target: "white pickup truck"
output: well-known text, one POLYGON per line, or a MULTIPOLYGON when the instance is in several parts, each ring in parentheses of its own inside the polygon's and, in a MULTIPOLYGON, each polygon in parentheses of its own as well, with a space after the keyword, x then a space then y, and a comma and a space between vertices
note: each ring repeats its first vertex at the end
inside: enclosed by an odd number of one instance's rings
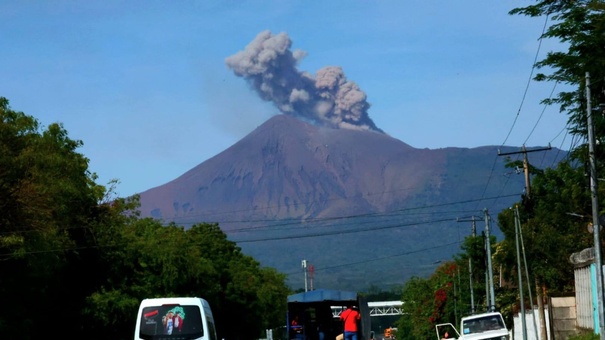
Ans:
POLYGON ((470 340, 509 340, 511 337, 510 331, 507 329, 502 316, 499 312, 487 312, 489 313, 484 313, 467 316, 462 318, 459 331, 450 323, 436 325, 437 340, 444 339, 444 333, 448 333, 447 339, 470 340), (456 333, 457 337, 455 339, 450 331, 451 330, 456 333))

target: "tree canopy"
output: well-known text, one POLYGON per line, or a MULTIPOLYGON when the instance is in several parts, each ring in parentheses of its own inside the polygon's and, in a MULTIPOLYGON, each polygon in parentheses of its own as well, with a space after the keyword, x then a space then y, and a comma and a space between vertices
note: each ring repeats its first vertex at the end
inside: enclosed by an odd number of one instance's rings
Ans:
MULTIPOLYGON (((502 284, 497 286, 496 306, 505 316, 507 323, 511 321, 512 314, 519 311, 518 263, 529 273, 530 291, 534 299, 552 294, 572 292, 574 288, 574 268, 569 259, 572 254, 594 246, 594 236, 586 230, 592 220, 591 183, 588 113, 590 108, 595 142, 594 155, 596 176, 601 182, 605 175, 602 161, 605 157, 603 146, 605 134, 605 51, 602 47, 605 43, 605 2, 601 0, 542 0, 528 6, 512 9, 509 14, 548 18, 550 24, 540 39, 556 39, 563 48, 559 51, 551 51, 535 65, 540 71, 533 80, 568 84, 575 90, 559 92, 556 97, 543 99, 542 104, 559 105, 560 111, 568 115, 568 132, 580 140, 570 150, 570 157, 552 168, 540 169, 530 166, 532 179, 531 194, 523 197, 517 205, 498 214, 498 224, 504 235, 504 240, 492 246, 492 260, 497 271, 493 276, 502 284), (517 259, 517 236, 522 240, 524 259, 517 259), (516 231, 515 210, 519 211, 520 233, 516 231)), ((452 306, 461 307, 468 298, 468 289, 462 289, 459 293, 449 292, 440 310, 435 307, 438 292, 443 290, 443 286, 434 286, 438 276, 448 277, 438 270, 433 277, 425 280, 417 278, 404 285, 403 301, 413 301, 408 308, 414 315, 413 320, 401 320, 401 326, 418 339, 422 338, 431 339, 427 330, 439 322, 453 322, 456 318, 451 312, 452 306), (429 313, 438 310, 436 315, 429 313)), ((456 262, 460 269, 468 265, 467 260, 480 275, 470 277, 468 271, 461 271, 461 282, 482 282, 469 288, 475 291, 476 302, 485 297, 486 291, 480 287, 486 281, 480 277, 485 273, 485 255, 476 239, 466 238, 456 262)), ((605 192, 600 184, 597 194, 601 214, 603 214, 603 199, 605 192)), ((467 314, 465 308, 455 309, 467 314)), ((511 161, 510 166, 518 165, 511 161)))
POLYGON ((220 337, 234 339, 251 339, 261 337, 265 329, 281 326, 285 318, 286 298, 290 292, 285 283, 285 276, 270 268, 264 268, 252 258, 243 254, 234 242, 229 241, 217 224, 199 223, 187 229, 174 224, 164 225, 158 220, 138 217, 138 196, 127 198, 111 198, 111 182, 109 188, 95 183, 96 175, 88 170, 89 160, 77 151, 84 143, 69 138, 66 129, 56 122, 43 129, 35 118, 11 109, 8 100, 0 97, 0 208, 0 272, 0 300, 5 308, 0 311, 0 334, 10 339, 39 339, 60 331, 63 338, 120 339, 132 337, 139 303, 144 298, 170 296, 199 296, 209 301, 214 312, 220 337), (58 323, 69 319, 70 327, 59 330, 58 323), (235 321, 240 327, 231 327, 235 321))

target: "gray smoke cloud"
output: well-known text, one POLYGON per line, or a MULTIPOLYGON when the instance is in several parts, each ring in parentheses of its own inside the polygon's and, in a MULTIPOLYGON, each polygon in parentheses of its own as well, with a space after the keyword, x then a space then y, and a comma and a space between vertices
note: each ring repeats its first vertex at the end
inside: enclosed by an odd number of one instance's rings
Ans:
POLYGON ((367 101, 367 96, 356 83, 348 80, 341 67, 331 66, 320 69, 314 77, 309 73, 297 71, 296 65, 306 56, 306 52, 300 50, 290 51, 292 43, 285 31, 274 36, 270 31, 266 30, 258 34, 254 40, 248 44, 244 50, 226 58, 225 63, 237 76, 242 77, 251 84, 253 88, 260 96, 264 100, 273 102, 282 113, 290 115, 318 124, 338 128, 375 131, 382 132, 369 117, 368 112, 370 105, 367 101))

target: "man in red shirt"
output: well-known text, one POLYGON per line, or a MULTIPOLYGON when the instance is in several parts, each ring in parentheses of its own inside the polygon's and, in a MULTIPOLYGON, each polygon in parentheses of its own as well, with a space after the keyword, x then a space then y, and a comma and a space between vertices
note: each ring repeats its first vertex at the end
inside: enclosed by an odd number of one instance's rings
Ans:
POLYGON ((360 321, 361 317, 360 313, 350 304, 345 311, 340 314, 340 318, 344 323, 344 340, 358 340, 357 332, 358 334, 358 322, 360 321))

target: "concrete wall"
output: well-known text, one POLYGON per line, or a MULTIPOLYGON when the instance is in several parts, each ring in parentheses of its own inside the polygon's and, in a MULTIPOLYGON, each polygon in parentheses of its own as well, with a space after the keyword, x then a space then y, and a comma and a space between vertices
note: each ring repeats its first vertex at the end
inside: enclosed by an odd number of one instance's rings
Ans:
MULTIPOLYGON (((545 309, 546 325, 547 330, 546 339, 551 340, 567 340, 570 336, 578 334, 576 306, 576 300, 575 296, 565 296, 563 297, 551 297, 545 309)), ((540 318, 537 308, 525 311, 525 323, 527 339, 541 339, 540 318)), ((513 319, 514 320, 513 339, 517 340, 524 339, 523 334, 523 326, 521 314, 516 314, 513 319)))
POLYGON ((550 329, 553 335, 553 340, 563 340, 567 339, 571 336, 577 334, 578 327, 577 326, 577 319, 576 296, 569 296, 567 297, 550 297, 549 310, 551 315, 550 319, 552 326, 550 329))
MULTIPOLYGON (((535 308, 531 310, 526 310, 525 315, 525 324, 527 331, 527 339, 540 339, 541 334, 540 327, 540 322, 538 310, 539 309, 535 308), (536 338, 536 334, 539 336, 536 338)), ((517 340, 524 339, 523 334, 523 324, 521 314, 518 314, 513 317, 514 322, 513 329, 513 339, 517 340)), ((548 337, 548 331, 550 324, 549 318, 549 314, 547 309, 545 309, 547 332, 547 339, 552 340, 554 339, 548 337)))

